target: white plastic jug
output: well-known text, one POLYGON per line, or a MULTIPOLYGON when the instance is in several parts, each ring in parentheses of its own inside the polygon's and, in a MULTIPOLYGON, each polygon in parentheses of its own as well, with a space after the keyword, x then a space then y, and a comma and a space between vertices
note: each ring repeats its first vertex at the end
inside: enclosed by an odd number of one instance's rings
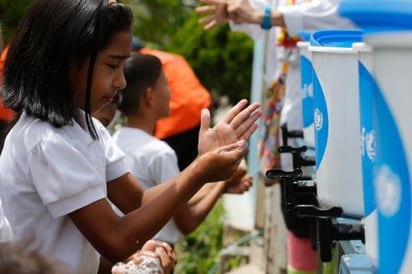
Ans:
POLYGON ((352 48, 358 53, 359 93, 360 115, 360 129, 361 151, 362 174, 362 178, 364 198, 364 216, 362 220, 365 232, 365 245, 366 253, 373 265, 377 266, 378 259, 377 218, 377 214, 374 189, 373 184, 373 169, 376 159, 376 133, 373 126, 374 94, 377 89, 375 80, 373 74, 373 68, 372 47, 363 42, 353 43, 352 48))
POLYGON ((376 199, 378 210, 378 216, 379 236, 379 273, 412 273, 412 246, 408 246, 412 234, 411 223, 411 191, 412 149, 412 125, 411 121, 412 113, 411 105, 412 99, 411 89, 412 85, 412 31, 408 36, 404 33, 377 34, 365 36, 365 41, 373 46, 374 70, 375 78, 379 87, 376 98, 376 110, 375 114, 377 149, 376 161, 374 173, 374 183, 376 191, 376 199))
POLYGON ((373 48, 373 72, 377 85, 374 102, 373 123, 376 134, 376 159, 373 176, 378 214, 378 273, 400 273, 404 274, 412 273, 412 231, 411 218, 412 214, 411 197, 412 145, 412 110, 411 106, 412 98, 412 0, 342 0, 339 9, 340 14, 350 19, 365 32, 364 41, 373 48))
POLYGON ((316 170, 317 197, 321 205, 326 207, 337 206, 342 207, 345 215, 350 216, 360 217, 364 214, 360 142, 359 134, 360 130, 358 74, 357 69, 357 54, 352 48, 352 43, 361 41, 362 32, 355 30, 323 30, 312 34, 309 50, 312 55, 314 102, 314 124, 315 132, 316 170))

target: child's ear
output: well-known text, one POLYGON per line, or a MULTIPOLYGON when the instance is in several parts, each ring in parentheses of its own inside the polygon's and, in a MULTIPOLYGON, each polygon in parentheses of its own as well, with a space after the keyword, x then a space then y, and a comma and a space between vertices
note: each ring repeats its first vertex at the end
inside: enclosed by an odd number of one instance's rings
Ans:
POLYGON ((154 98, 153 89, 151 87, 147 87, 144 92, 144 99, 148 105, 152 105, 152 103, 154 98))

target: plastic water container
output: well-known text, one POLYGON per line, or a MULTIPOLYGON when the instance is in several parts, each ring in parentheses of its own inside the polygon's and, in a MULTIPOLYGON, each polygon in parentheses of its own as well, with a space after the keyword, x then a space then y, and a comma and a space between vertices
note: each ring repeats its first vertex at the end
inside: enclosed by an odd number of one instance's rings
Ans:
POLYGON ((411 183, 412 157, 412 125, 411 121, 412 113, 411 105, 412 99, 412 94, 410 90, 412 86, 412 31, 408 34, 404 33, 376 34, 365 37, 365 41, 374 47, 374 74, 379 87, 376 98, 376 127, 377 153, 374 180, 378 210, 378 216, 379 236, 379 265, 379 273, 412 273, 412 247, 410 243, 411 239, 411 183))
POLYGON ((312 55, 314 102, 313 100, 315 137, 317 194, 320 204, 325 207, 338 206, 342 208, 345 216, 361 217, 364 213, 362 178, 361 173, 360 126, 358 75, 357 69, 358 63, 357 53, 352 49, 352 43, 362 41, 362 32, 357 30, 323 30, 312 33, 309 50, 312 55))
POLYGON ((412 1, 408 0, 401 1, 367 0, 343 0, 339 9, 341 15, 346 16, 365 31, 364 41, 373 48, 373 73, 378 87, 375 96, 374 104, 376 109, 373 113, 373 122, 376 134, 376 160, 373 175, 373 181, 376 193, 376 201, 378 212, 378 272, 383 274, 392 273, 412 273, 411 183, 412 157, 412 109, 411 105, 412 95, 411 89, 412 85, 412 1))
POLYGON ((377 247, 377 214, 374 190, 373 181, 373 167, 376 159, 376 133, 373 125, 374 97, 374 93, 377 89, 376 83, 373 74, 373 68, 372 47, 363 42, 353 43, 352 48, 358 53, 359 93, 360 115, 360 129, 361 151, 362 174, 362 178, 364 198, 364 216, 362 219, 365 231, 365 245, 366 253, 375 267, 377 264, 377 247))
POLYGON ((312 67, 311 54, 309 50, 310 42, 308 41, 298 41, 297 45, 299 52, 300 59, 301 79, 302 103, 302 111, 303 133, 303 138, 306 144, 311 147, 315 147, 315 140, 313 106, 313 96, 312 73, 312 67))
POLYGON ((375 131, 373 127, 373 122, 372 118, 373 112, 373 96, 376 89, 376 84, 373 75, 373 69, 372 48, 363 42, 359 42, 352 45, 353 50, 358 54, 358 70, 360 117, 360 132, 361 148, 362 170, 362 177, 364 192, 364 205, 365 215, 370 214, 376 207, 374 193, 372 173, 376 155, 376 144, 375 131))

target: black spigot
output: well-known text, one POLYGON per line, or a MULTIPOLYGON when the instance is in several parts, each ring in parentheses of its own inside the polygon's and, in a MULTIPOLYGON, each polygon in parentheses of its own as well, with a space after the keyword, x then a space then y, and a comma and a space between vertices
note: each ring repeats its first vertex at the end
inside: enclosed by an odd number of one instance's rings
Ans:
POLYGON ((302 174, 303 174, 301 169, 297 168, 292 171, 286 171, 279 169, 275 169, 267 170, 266 173, 266 177, 270 179, 280 178, 285 179, 287 179, 293 181, 302 176, 302 174))
POLYGON ((365 241, 364 230, 363 226, 361 224, 349 223, 338 223, 337 218, 342 216, 343 212, 343 209, 339 207, 324 208, 308 205, 299 205, 295 207, 296 215, 304 217, 314 218, 316 225, 316 237, 320 258, 324 262, 330 262, 332 258, 332 248, 337 240, 358 240, 365 241))
POLYGON ((286 171, 275 169, 266 171, 266 178, 273 179, 280 178, 281 196, 281 207, 284 220, 288 230, 294 232, 296 236, 303 237, 309 237, 311 229, 313 226, 313 221, 308 218, 298 216, 294 209, 298 205, 317 205, 316 192, 316 187, 313 180, 310 180, 302 177, 302 169, 296 169, 292 171, 286 171))
POLYGON ((315 159, 313 158, 303 156, 303 153, 307 151, 308 148, 306 146, 294 147, 286 146, 282 146, 278 148, 279 153, 290 153, 292 154, 293 168, 300 168, 304 166, 315 166, 316 164, 315 159))
POLYGON ((283 145, 278 148, 279 153, 292 153, 293 167, 294 169, 303 167, 304 166, 315 166, 315 160, 313 157, 303 156, 304 152, 308 150, 307 146, 291 147, 293 146, 288 145, 288 138, 303 138, 303 131, 299 130, 289 131, 287 128, 287 124, 283 124, 281 127, 282 133, 282 137, 283 145))
POLYGON ((301 130, 295 130, 289 131, 286 123, 285 123, 280 126, 280 128, 281 128, 283 145, 286 146, 288 146, 288 139, 291 138, 303 138, 303 131, 301 130))

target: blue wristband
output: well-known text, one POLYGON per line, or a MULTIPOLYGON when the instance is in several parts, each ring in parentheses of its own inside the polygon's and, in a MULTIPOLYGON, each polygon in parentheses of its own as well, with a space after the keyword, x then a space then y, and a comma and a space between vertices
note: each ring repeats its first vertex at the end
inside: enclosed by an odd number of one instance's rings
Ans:
POLYGON ((265 7, 264 14, 264 16, 261 24, 261 28, 267 30, 271 29, 271 20, 270 15, 271 17, 271 11, 270 7, 265 7))

